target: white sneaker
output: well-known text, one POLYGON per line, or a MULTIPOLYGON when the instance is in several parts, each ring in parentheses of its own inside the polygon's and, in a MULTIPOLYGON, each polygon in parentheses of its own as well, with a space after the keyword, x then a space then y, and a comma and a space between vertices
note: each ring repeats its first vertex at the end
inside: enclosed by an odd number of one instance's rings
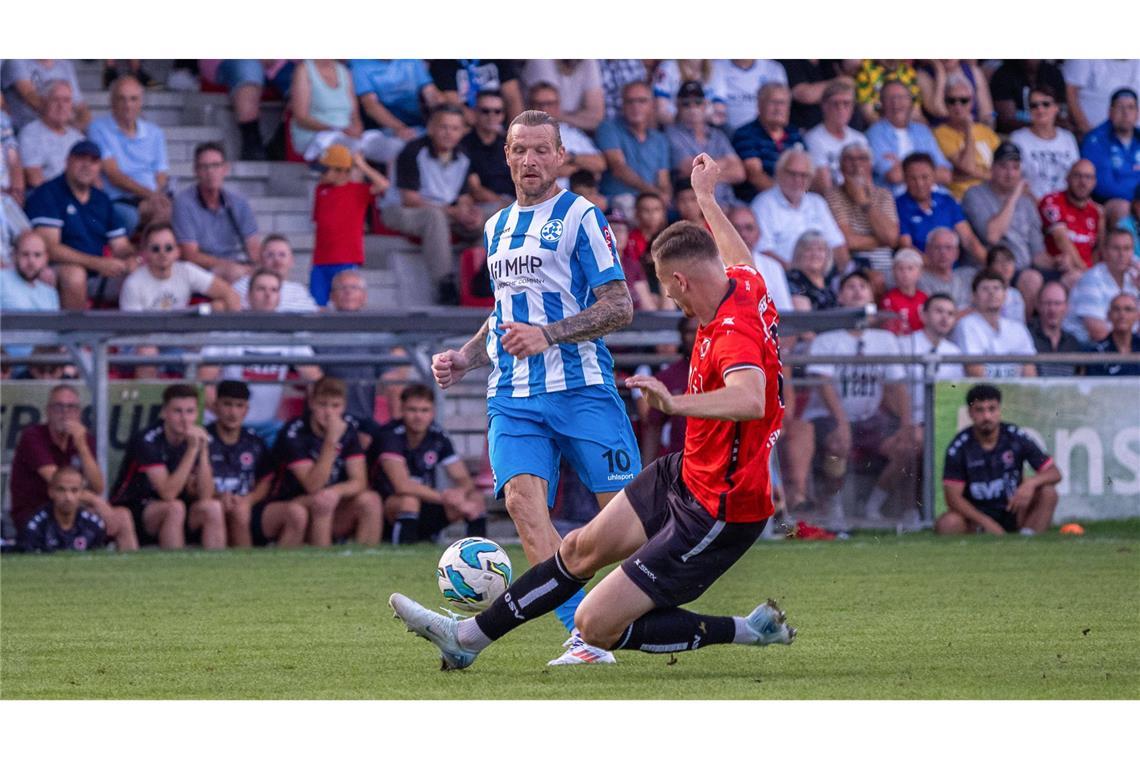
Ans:
POLYGON ((562 655, 548 662, 548 666, 588 664, 616 664, 616 660, 611 652, 585 643, 576 631, 562 645, 567 648, 562 655))
POLYGON ((458 670, 471 666, 479 652, 464 649, 459 643, 457 633, 458 618, 450 612, 451 618, 427 609, 402 594, 394 593, 389 598, 389 606, 393 609, 395 616, 406 624, 407 630, 431 642, 440 650, 441 660, 441 670, 458 670))

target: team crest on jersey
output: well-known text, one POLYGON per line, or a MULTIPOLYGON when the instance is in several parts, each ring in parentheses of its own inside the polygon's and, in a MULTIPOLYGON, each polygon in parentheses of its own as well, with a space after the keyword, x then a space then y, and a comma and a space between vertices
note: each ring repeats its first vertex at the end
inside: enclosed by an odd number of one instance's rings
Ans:
POLYGON ((564 226, 561 220, 550 220, 540 229, 540 236, 542 240, 553 243, 559 241, 563 233, 564 226))
POLYGON ((424 462, 426 466, 430 467, 435 465, 438 460, 438 454, 434 451, 427 451, 424 456, 424 462))
POLYGON ((705 358, 711 346, 711 338, 705 338, 702 342, 699 351, 699 355, 701 359, 705 358))
POLYGON ((1002 458, 1003 464, 1009 467, 1013 466, 1015 459, 1014 452, 1011 450, 1007 450, 1002 453, 1002 458))
POLYGON ((611 251, 612 255, 616 257, 618 253, 615 242, 613 239, 610 228, 606 225, 603 229, 603 234, 607 245, 611 251))
POLYGON ((242 452, 239 457, 240 462, 243 468, 248 468, 253 466, 254 462, 254 455, 250 452, 242 452))
POLYGON ((82 551, 87 548, 87 543, 86 538, 82 536, 77 536, 73 542, 73 547, 75 550, 82 551))

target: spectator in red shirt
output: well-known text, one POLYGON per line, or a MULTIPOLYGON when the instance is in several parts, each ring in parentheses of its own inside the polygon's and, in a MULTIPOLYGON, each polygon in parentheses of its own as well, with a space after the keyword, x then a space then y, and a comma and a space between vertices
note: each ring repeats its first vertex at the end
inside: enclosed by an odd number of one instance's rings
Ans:
POLYGON ((899 317, 891 320, 883 327, 896 335, 906 335, 924 328, 920 312, 929 294, 917 289, 917 284, 922 272, 923 261, 920 252, 910 248, 902 248, 895 254, 892 264, 892 270, 895 286, 882 297, 879 303, 880 309, 897 313, 899 317))
POLYGON ((389 188, 389 181, 367 163, 359 153, 353 154, 343 145, 335 144, 326 149, 319 162, 326 168, 315 191, 313 215, 316 230, 312 270, 310 276, 310 291, 317 304, 323 307, 328 303, 332 279, 339 271, 360 267, 364 261, 363 226, 366 212, 376 196, 383 194, 389 188), (369 183, 353 181, 350 174, 353 167, 357 168, 369 183))
POLYGON ((667 226, 667 214, 665 201, 658 195, 653 193, 643 193, 637 197, 634 214, 635 228, 629 233, 629 240, 624 250, 623 263, 623 272, 625 262, 638 262, 646 275, 650 291, 659 299, 659 285, 649 255, 649 247, 654 237, 667 226))
POLYGON ((80 419, 82 408, 78 392, 70 385, 57 385, 49 394, 46 412, 47 422, 26 427, 21 433, 13 456, 11 474, 12 520, 21 530, 37 510, 49 503, 48 483, 59 467, 71 467, 81 473, 86 483, 80 495, 80 503, 98 515, 106 525, 109 540, 113 540, 120 551, 133 551, 139 547, 131 512, 124 507, 113 507, 98 495, 103 490, 104 480, 94 455, 96 447, 94 439, 80 419))
POLYGON ((1038 204, 1045 235, 1046 253, 1035 262, 1047 281, 1059 279, 1071 289, 1083 273, 1094 264, 1094 252, 1105 228, 1105 218, 1102 207, 1091 198, 1096 184, 1096 169, 1090 160, 1082 159, 1074 163, 1066 176, 1066 189, 1046 195, 1038 204))

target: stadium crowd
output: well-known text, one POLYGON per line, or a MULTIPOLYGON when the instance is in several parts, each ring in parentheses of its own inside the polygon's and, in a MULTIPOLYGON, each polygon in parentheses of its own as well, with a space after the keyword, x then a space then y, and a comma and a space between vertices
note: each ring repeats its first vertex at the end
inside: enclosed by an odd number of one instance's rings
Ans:
MULTIPOLYGON (((314 242, 309 273, 299 272, 288 235, 260 227, 249 199, 226 181, 234 167, 222 142, 203 142, 193 149, 193 183, 174 187, 163 128, 145 118, 147 92, 159 86, 138 61, 106 62, 110 113, 93 117, 71 60, 6 60, 0 70, 0 310, 106 308, 149 313, 207 302, 214 311, 360 311, 366 305, 364 234, 404 235, 416 241, 439 304, 487 305, 483 223, 515 198, 504 155, 505 126, 527 107, 557 118, 567 157, 558 182, 604 209, 637 310, 674 310, 657 281, 648 253, 654 237, 675 219, 703 221, 687 176, 694 156, 705 151, 722 165, 717 197, 748 244, 781 312, 875 305, 892 316, 866 329, 782 336, 787 355, 983 355, 1137 351, 1136 301, 1140 279, 1140 60, 464 60, 177 60, 165 87, 228 92, 240 139, 240 161, 275 159, 309 163, 316 179, 311 208, 314 242), (260 110, 272 98, 286 102, 282 128, 265 139, 260 110)), ((40 452, 60 452, 50 473, 40 467, 18 519, 57 499, 68 502, 76 473, 85 481, 76 497, 121 549, 136 546, 129 534, 173 549, 190 537, 206 546, 315 543, 347 536, 371 545, 387 530, 398 541, 437 534, 448 521, 479 528, 483 501, 421 402, 432 397, 389 391, 390 420, 382 429, 368 387, 380 374, 373 368, 320 366, 319 347, 223 346, 206 350, 217 355, 273 354, 267 365, 204 367, 198 373, 213 427, 200 428, 193 386, 168 387, 163 423, 132 443, 127 468, 105 502, 86 462, 84 434, 49 417, 40 452), (312 384, 304 416, 281 419, 281 385, 292 373, 312 384), (217 472, 246 441, 245 425, 263 445, 239 474, 217 472), (377 443, 404 436, 403 464, 377 443), (428 483, 442 463, 454 487, 438 491, 428 483)), ((864 516, 873 521, 903 483, 913 487, 925 413, 916 375, 904 365, 819 364, 788 372, 789 404, 781 450, 785 505, 794 512, 818 509, 833 526, 845 523, 841 488, 848 471, 863 469, 873 481, 864 516)), ((939 378, 1071 375, 1087 371, 1076 365, 981 362, 941 367, 939 378)), ((678 448, 679 431, 641 408, 643 460, 678 448)), ((18 365, 18 357, 51 348, 5 345, 5 375, 61 378, 49 364, 18 365)), ((1140 364, 1099 364, 1088 373, 1136 373, 1140 364)), ((667 386, 685 382, 678 364, 659 369, 667 386)))

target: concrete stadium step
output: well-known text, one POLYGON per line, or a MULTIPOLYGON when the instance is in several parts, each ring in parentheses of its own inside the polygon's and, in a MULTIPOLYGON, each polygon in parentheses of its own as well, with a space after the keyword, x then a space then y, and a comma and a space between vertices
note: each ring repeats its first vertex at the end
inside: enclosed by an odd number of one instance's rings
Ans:
POLYGON ((183 162, 192 160, 194 147, 202 142, 223 140, 223 131, 216 127, 192 126, 173 126, 164 128, 167 145, 168 162, 183 162))
MULTIPOLYGON (((187 125, 182 106, 153 108, 148 106, 143 112, 143 118, 165 129, 171 127, 187 125)), ((93 119, 111 115, 110 107, 97 106, 90 109, 93 119)))

